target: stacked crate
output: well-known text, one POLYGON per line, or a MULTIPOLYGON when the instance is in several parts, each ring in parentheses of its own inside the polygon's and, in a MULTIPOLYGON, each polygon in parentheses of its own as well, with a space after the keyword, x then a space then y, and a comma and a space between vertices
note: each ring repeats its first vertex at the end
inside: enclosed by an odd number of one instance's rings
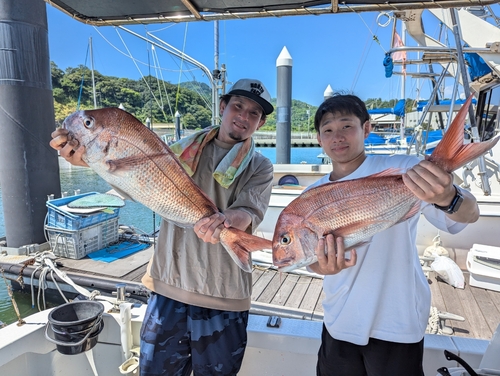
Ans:
POLYGON ((76 215, 60 208, 79 198, 95 194, 98 192, 90 192, 68 197, 46 201, 46 205, 48 209, 48 219, 45 228, 53 253, 57 256, 75 259, 80 259, 91 253, 106 247, 109 245, 118 241, 118 222, 119 208, 113 208, 113 214, 100 211, 86 215, 76 215))

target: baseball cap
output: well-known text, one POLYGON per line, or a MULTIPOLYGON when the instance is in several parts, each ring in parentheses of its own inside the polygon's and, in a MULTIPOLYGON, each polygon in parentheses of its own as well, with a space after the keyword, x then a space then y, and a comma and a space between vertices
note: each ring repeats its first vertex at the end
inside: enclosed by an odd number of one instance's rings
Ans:
POLYGON ((275 110, 271 103, 271 97, 268 91, 265 87, 261 81, 254 79, 241 79, 234 83, 227 95, 237 95, 246 97, 254 101, 260 105, 263 109, 264 113, 267 115, 271 114, 275 110))

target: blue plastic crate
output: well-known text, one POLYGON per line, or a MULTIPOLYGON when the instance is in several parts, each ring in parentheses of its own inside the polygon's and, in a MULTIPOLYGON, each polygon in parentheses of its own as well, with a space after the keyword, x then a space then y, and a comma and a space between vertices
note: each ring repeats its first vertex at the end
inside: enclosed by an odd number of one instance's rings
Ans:
POLYGON ((84 257, 88 254, 107 247, 111 244, 118 242, 119 238, 119 231, 118 218, 114 218, 95 225, 72 231, 64 229, 45 226, 51 248, 54 254, 57 256, 74 259, 80 259, 84 257))
POLYGON ((81 194, 47 201, 46 205, 48 209, 48 217, 47 226, 70 230, 77 230, 97 224, 114 218, 119 215, 119 208, 113 208, 113 214, 98 212, 87 215, 77 215, 60 209, 60 207, 66 205, 71 202, 82 197, 83 197, 99 193, 97 192, 90 192, 81 194))

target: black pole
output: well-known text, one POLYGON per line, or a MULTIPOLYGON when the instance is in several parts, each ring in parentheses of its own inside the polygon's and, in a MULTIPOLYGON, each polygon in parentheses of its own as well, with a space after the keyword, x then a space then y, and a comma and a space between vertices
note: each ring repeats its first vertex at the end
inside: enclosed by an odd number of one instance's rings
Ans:
POLYGON ((59 198, 61 193, 57 152, 49 146, 50 136, 55 127, 48 42, 48 32, 45 1, 41 0, 3 0, 0 9, 0 121, 2 132, 0 139, 0 184, 2 188, 2 195, 7 246, 12 247, 45 242, 44 225, 47 195, 52 194, 59 198))
POLYGON ((277 69, 277 88, 276 123, 276 164, 289 164, 291 157, 291 109, 292 87, 292 59, 285 46, 279 56, 276 63, 277 69))
POLYGON ((175 141, 179 141, 181 138, 181 134, 180 117, 180 113, 177 111, 176 110, 175 117, 175 141))

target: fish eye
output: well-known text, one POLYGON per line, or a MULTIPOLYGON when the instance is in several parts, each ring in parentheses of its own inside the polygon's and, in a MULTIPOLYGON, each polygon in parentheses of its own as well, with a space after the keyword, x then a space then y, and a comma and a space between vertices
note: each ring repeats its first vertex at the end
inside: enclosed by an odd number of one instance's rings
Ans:
POLYGON ((288 236, 290 235, 286 235, 282 236, 280 241, 281 245, 286 245, 290 244, 291 240, 292 239, 288 236))
POLYGON ((85 127, 88 128, 92 128, 94 125, 94 119, 89 117, 88 117, 86 118, 85 118, 83 122, 85 127))

